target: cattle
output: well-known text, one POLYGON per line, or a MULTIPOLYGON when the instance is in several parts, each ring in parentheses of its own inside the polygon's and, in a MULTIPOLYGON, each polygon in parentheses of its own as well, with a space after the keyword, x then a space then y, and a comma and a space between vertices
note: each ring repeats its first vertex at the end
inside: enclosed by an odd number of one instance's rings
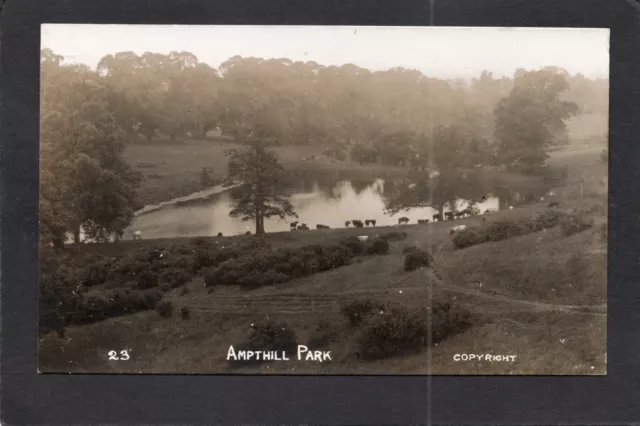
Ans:
POLYGON ((467 225, 455 225, 457 226, 453 226, 449 232, 449 235, 453 235, 466 229, 467 227, 467 225))
POLYGON ((432 217, 433 222, 440 221, 442 221, 442 215, 440 214, 434 214, 432 217))
POLYGON ((555 207, 559 208, 559 202, 555 201, 548 203, 548 208, 552 208, 555 207))
POLYGON ((460 211, 456 211, 454 214, 456 219, 465 217, 466 213, 466 210, 462 210, 460 211))
POLYGON ((418 219, 417 222, 419 224, 425 224, 429 223, 429 219, 418 219))
POLYGON ((133 238, 134 240, 138 240, 142 238, 141 235, 141 231, 134 231, 133 234, 133 238))
POLYGON ((330 227, 326 225, 321 224, 317 224, 316 227, 318 229, 330 229, 330 227))
POLYGON ((309 229, 306 224, 305 225, 304 223, 300 225, 296 228, 299 230, 309 230, 309 229))
POLYGON ((298 224, 298 221, 297 221, 290 223, 290 228, 291 230, 295 230, 298 224))
POLYGON ((367 241, 369 237, 367 236, 359 236, 357 237, 359 241, 363 242, 367 241))
POLYGON ((375 226, 376 222, 376 220, 365 220, 365 225, 368 226, 370 225, 375 226))
POLYGON ((404 224, 402 223, 406 224, 409 223, 409 218, 405 217, 402 217, 398 219, 398 224, 404 224))
POLYGON ((355 227, 361 228, 364 227, 364 223, 360 220, 352 220, 351 222, 354 226, 355 227))
POLYGON ((455 213, 453 212, 445 212, 445 218, 448 220, 453 220, 454 218, 455 213))
POLYGON ((251 232, 250 231, 246 231, 245 234, 246 235, 251 235, 251 232))
POLYGON ((345 223, 345 227, 350 227, 348 226, 352 223, 350 221, 346 221, 345 223))
POLYGON ((223 237, 223 234, 220 232, 218 232, 217 236, 219 237, 223 237))

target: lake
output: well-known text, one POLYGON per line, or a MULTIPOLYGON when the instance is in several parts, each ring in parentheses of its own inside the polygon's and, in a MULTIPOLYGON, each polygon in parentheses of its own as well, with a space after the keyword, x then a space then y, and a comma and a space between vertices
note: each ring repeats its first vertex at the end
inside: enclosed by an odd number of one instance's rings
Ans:
MULTIPOLYGON (((300 219, 290 218, 286 221, 279 218, 265 219, 265 232, 290 231, 290 221, 297 220, 301 223, 305 223, 313 230, 319 223, 335 228, 345 228, 345 221, 374 219, 377 226, 397 225, 399 217, 408 217, 411 223, 416 223, 418 219, 431 219, 436 209, 428 208, 416 208, 393 215, 385 215, 384 208, 385 181, 381 179, 367 181, 351 180, 343 180, 336 182, 304 179, 296 183, 296 188, 287 195, 300 219)), ((251 221, 244 221, 230 217, 229 213, 232 208, 231 191, 218 188, 210 190, 201 197, 184 197, 138 213, 124 237, 130 240, 133 230, 140 231, 143 239, 206 236, 215 236, 219 232, 226 236, 243 234, 247 231, 255 232, 255 224, 251 221)), ((495 195, 476 206, 482 211, 489 209, 497 210, 505 205, 495 195)), ((464 208, 467 204, 461 201, 458 205, 458 209, 464 208)))

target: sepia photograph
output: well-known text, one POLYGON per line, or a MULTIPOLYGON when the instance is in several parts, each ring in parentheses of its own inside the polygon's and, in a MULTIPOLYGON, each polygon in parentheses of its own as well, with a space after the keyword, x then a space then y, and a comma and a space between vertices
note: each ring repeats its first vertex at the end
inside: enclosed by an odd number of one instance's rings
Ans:
POLYGON ((40 113, 38 373, 297 375, 607 375, 607 280, 609 89, 609 29, 585 28, 252 26, 42 24, 40 60, 40 113))

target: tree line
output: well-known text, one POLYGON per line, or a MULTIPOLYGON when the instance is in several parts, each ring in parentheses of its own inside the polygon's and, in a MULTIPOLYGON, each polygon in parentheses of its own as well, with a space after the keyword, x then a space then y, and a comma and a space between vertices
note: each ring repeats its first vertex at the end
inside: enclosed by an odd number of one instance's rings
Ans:
POLYGON ((169 54, 121 52, 103 57, 95 70, 83 65, 64 64, 64 58, 45 48, 41 53, 41 171, 40 228, 43 239, 58 246, 68 232, 78 240, 81 227, 90 237, 100 240, 113 233, 121 235, 132 219, 136 188, 140 178, 122 159, 126 144, 141 138, 154 138, 162 134, 172 139, 189 135, 203 139, 214 128, 245 146, 229 153, 229 180, 240 180, 246 184, 231 215, 256 221, 256 233, 264 232, 262 220, 270 215, 284 216, 295 214, 288 203, 274 192, 271 184, 282 170, 268 146, 298 144, 324 146, 326 155, 340 159, 349 156, 357 162, 379 162, 407 169, 411 189, 388 203, 390 209, 428 204, 441 210, 456 189, 474 181, 461 171, 485 164, 501 165, 533 173, 543 165, 550 147, 567 143, 566 119, 579 113, 607 110, 608 80, 593 80, 552 67, 531 71, 518 69, 512 78, 496 78, 487 71, 471 81, 432 79, 415 70, 400 68, 374 72, 354 65, 323 66, 314 62, 294 62, 290 60, 232 57, 215 69, 188 52, 173 52, 169 54))

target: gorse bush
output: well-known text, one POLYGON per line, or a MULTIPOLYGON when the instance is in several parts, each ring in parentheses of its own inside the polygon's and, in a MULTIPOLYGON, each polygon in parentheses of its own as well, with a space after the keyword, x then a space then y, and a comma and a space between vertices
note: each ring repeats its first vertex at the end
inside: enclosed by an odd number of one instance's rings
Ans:
POLYGON ((367 240, 365 244, 365 253, 369 255, 383 255, 389 253, 390 246, 388 241, 384 239, 379 238, 375 238, 372 240, 367 240))
POLYGON ((404 262, 404 271, 409 272, 415 270, 422 267, 428 267, 432 264, 433 260, 432 256, 426 251, 417 249, 411 251, 405 255, 404 262))
POLYGON ((393 308, 380 314, 368 316, 362 325, 357 338, 357 345, 356 354, 360 359, 367 360, 383 359, 409 352, 419 351, 452 335, 464 331, 471 325, 469 312, 458 307, 453 307, 447 303, 442 304, 436 303, 431 309, 425 308, 410 311, 403 307, 393 308), (428 338, 431 329, 431 339, 428 338))
POLYGON ((207 287, 219 285, 238 285, 244 288, 249 289, 282 283, 297 278, 306 276, 340 267, 346 264, 353 255, 344 245, 310 245, 295 249, 291 248, 286 248, 268 251, 260 251, 247 255, 243 255, 223 262, 216 267, 208 269, 204 275, 204 280, 207 287))
POLYGON ((388 241, 401 241, 406 239, 408 234, 405 232, 401 232, 393 231, 380 235, 379 238, 384 239, 388 241))
POLYGON ((385 311, 386 307, 381 303, 374 302, 370 300, 360 300, 344 304, 341 308, 341 314, 348 320, 350 325, 354 327, 359 325, 365 318, 371 315, 385 311))
POLYGON ((581 214, 567 213, 555 210, 548 210, 529 219, 521 220, 501 220, 490 223, 485 227, 471 226, 455 234, 452 239, 453 244, 456 249, 461 249, 482 243, 499 241, 518 236, 529 234, 558 226, 562 227, 565 236, 588 229, 593 223, 585 219, 581 214))

